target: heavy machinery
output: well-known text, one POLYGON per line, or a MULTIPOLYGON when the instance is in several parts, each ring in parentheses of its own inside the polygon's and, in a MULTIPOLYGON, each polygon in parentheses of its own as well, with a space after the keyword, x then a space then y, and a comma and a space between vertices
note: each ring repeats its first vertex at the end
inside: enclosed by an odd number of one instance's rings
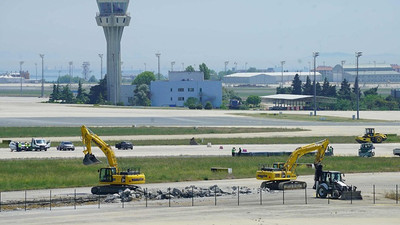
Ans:
POLYGON ((297 177, 295 171, 297 166, 297 162, 299 158, 308 153, 315 151, 317 151, 315 157, 314 164, 320 164, 323 159, 325 155, 325 152, 328 147, 329 143, 329 139, 324 139, 324 140, 297 148, 289 157, 285 163, 275 163, 273 167, 261 167, 256 173, 256 178, 259 180, 266 180, 261 184, 261 188, 268 188, 272 190, 295 189, 305 189, 307 186, 306 182, 300 181, 296 181, 297 177))
POLYGON ((318 165, 316 168, 316 172, 315 174, 317 197, 322 198, 326 198, 328 197, 336 199, 348 200, 352 199, 353 200, 362 199, 361 191, 357 191, 357 186, 350 186, 344 183, 343 174, 337 171, 322 171, 322 165, 318 165))
POLYGON ((108 168, 103 168, 99 169, 99 182, 102 186, 96 186, 91 189, 92 194, 110 194, 117 193, 124 190, 128 188, 133 190, 137 188, 136 184, 141 184, 145 183, 145 175, 137 170, 133 170, 121 171, 118 165, 114 152, 110 146, 94 133, 83 125, 81 128, 82 137, 82 141, 85 147, 86 147, 83 152, 85 155, 83 161, 83 165, 88 165, 100 163, 100 162, 92 153, 91 145, 92 141, 101 149, 107 158, 109 166, 108 168))
POLYGON ((361 157, 372 157, 376 154, 375 153, 373 149, 375 149, 375 148, 372 143, 362 143, 358 152, 358 155, 361 157))
POLYGON ((387 135, 386 134, 376 133, 374 128, 365 128, 365 134, 362 136, 357 136, 355 140, 359 143, 365 143, 370 142, 377 143, 381 143, 387 139, 387 135))

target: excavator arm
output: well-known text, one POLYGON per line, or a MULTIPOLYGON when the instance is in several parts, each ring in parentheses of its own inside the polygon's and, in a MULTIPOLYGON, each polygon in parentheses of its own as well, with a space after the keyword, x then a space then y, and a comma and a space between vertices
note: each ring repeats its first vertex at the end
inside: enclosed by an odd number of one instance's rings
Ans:
POLYGON ((329 140, 328 139, 324 139, 324 140, 314 143, 303 146, 298 148, 291 154, 286 162, 282 168, 286 171, 290 171, 295 174, 295 170, 297 165, 297 160, 301 157, 306 154, 314 151, 317 150, 315 159, 314 164, 316 164, 320 163, 323 159, 325 155, 325 152, 329 144, 329 140))
POLYGON ((109 145, 105 142, 93 132, 84 125, 83 124, 81 128, 82 138, 82 142, 83 142, 85 146, 85 150, 83 152, 85 155, 83 162, 84 165, 89 165, 97 163, 101 162, 100 161, 96 159, 96 158, 92 153, 92 148, 91 150, 92 142, 96 144, 96 146, 100 148, 103 152, 107 158, 109 166, 112 167, 116 168, 118 171, 118 166, 116 158, 114 153, 110 145, 109 145))

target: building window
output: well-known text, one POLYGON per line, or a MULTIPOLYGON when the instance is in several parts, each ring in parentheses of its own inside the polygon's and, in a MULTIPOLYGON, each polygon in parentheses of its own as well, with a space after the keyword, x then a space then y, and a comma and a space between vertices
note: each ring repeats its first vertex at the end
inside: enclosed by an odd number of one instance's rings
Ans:
POLYGON ((194 92, 194 88, 188 88, 188 92, 194 92))
POLYGON ((170 88, 170 92, 174 91, 172 90, 174 89, 170 88))
POLYGON ((199 91, 202 92, 202 88, 200 88, 199 91))
POLYGON ((184 92, 184 88, 178 88, 178 92, 184 92))
POLYGON ((178 97, 178 101, 184 101, 184 97, 178 97))
POLYGON ((170 100, 173 101, 173 98, 171 96, 170 100))

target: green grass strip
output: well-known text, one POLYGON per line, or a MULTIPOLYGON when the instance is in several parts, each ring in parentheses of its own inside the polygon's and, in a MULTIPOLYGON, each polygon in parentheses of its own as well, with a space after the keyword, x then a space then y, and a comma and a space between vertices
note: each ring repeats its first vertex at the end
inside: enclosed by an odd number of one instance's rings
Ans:
MULTIPOLYGON (((286 161, 287 157, 155 157, 157 158, 123 158, 117 159, 121 168, 131 168, 140 167, 142 172, 145 173, 147 183, 191 181, 244 178, 254 178, 259 165, 286 161), (212 173, 210 167, 224 167, 233 169, 233 174, 219 173, 212 173)), ((2 171, 2 176, 0 176, 0 191, 23 190, 54 188, 79 187, 93 186, 98 184, 98 174, 97 170, 102 167, 107 167, 106 158, 99 158, 103 163, 92 166, 86 166, 82 165, 82 159, 46 159, 40 160, 36 159, 22 160, 0 160, 0 171, 2 171)), ((325 170, 338 170, 344 173, 369 172, 400 172, 400 157, 395 157, 391 158, 385 157, 364 158, 358 157, 325 157, 324 162, 325 170)), ((298 175, 311 175, 315 172, 313 169, 300 166, 297 170, 298 175)), ((304 156, 298 161, 301 163, 312 163, 315 157, 311 156, 304 156)))

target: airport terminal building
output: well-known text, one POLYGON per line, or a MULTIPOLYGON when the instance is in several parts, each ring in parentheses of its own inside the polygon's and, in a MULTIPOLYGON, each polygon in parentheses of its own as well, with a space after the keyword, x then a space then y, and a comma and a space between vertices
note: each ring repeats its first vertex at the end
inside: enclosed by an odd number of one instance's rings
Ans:
MULTIPOLYGON (((297 73, 299 76, 301 81, 305 82, 308 76, 310 76, 310 79, 313 80, 314 73, 304 72, 264 72, 251 72, 247 73, 236 73, 223 77, 223 84, 242 85, 260 85, 279 84, 283 80, 284 83, 291 83, 297 73)), ((316 78, 317 82, 322 81, 322 77, 320 73, 316 71, 316 78)))

